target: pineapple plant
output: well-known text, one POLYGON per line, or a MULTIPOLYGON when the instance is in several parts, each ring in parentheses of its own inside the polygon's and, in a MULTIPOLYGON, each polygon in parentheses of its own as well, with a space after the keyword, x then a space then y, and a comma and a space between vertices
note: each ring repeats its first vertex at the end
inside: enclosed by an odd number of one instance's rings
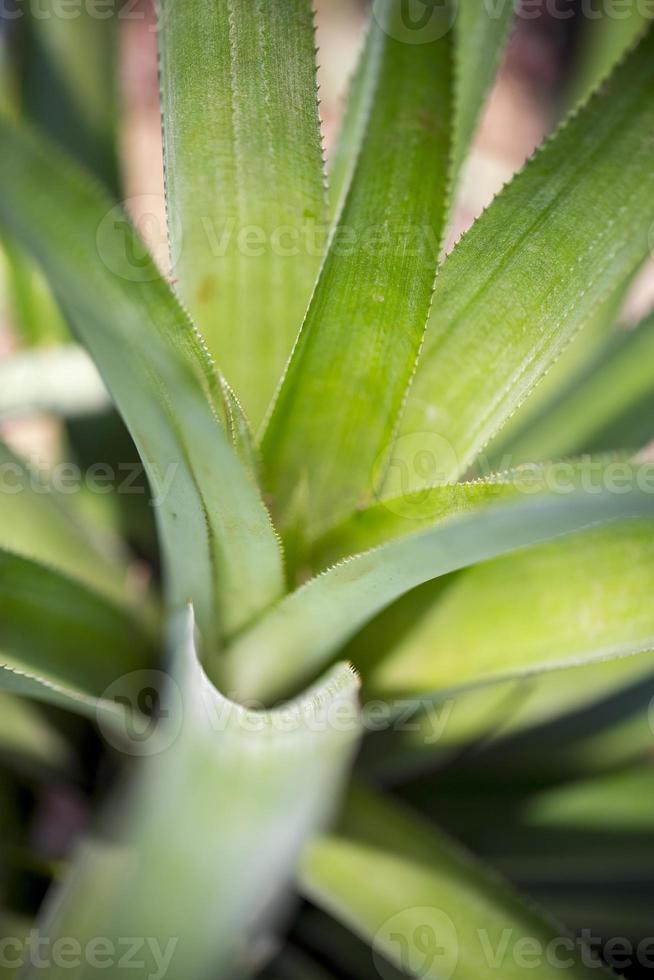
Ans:
MULTIPOLYGON (((609 335, 622 299, 650 250, 654 205, 654 33, 638 21, 594 67, 578 105, 449 252, 443 248, 462 168, 515 14, 514 4, 375 2, 327 181, 321 140, 313 10, 309 0, 161 0, 158 20, 169 267, 155 263, 121 203, 111 144, 111 26, 89 14, 76 23, 33 23, 22 117, 10 99, 0 115, 0 225, 11 289, 42 316, 47 346, 30 353, 12 389, 7 359, 5 410, 27 402, 82 416, 108 393, 148 476, 150 511, 125 498, 111 522, 60 487, 45 486, 20 455, 1 447, 0 594, 2 739, 34 768, 70 781, 67 739, 101 732, 110 769, 93 820, 64 867, 48 868, 51 885, 36 921, 5 906, 0 967, 10 977, 120 976, 127 967, 148 978, 396 976, 466 980, 591 976, 602 962, 590 936, 573 937, 471 854, 477 849, 504 871, 535 841, 524 829, 533 820, 537 840, 606 807, 606 830, 647 820, 619 802, 652 798, 644 729, 651 681, 654 471, 640 451, 650 438, 652 320, 628 335, 609 335), (90 115, 74 86, 64 87, 74 132, 55 131, 47 106, 49 56, 65 71, 84 63, 97 83, 90 115), (509 828, 489 842, 483 834, 486 766, 509 828), (565 746, 568 780, 547 778, 551 744, 565 746), (151 566, 149 586, 136 574, 130 546, 151 566), (565 728, 582 717, 596 726, 567 737, 565 728), (622 725, 606 721, 609 702, 622 725), (63 29, 67 59, 56 45, 63 29)), ((7 840, 22 840, 10 817, 15 800, 15 751, 6 778, 7 840)), ((563 836, 557 864, 597 856, 563 836)), ((90 417, 96 460, 111 452, 109 435, 90 417)), ((20 862, 21 844, 5 850, 8 884, 20 862)), ((67 439, 79 451, 83 436, 71 419, 67 439)))

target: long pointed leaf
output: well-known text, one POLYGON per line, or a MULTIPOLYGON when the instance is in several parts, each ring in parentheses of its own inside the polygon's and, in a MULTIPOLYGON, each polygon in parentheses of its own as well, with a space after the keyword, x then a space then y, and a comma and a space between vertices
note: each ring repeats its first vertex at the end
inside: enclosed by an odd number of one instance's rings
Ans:
POLYGON ((25 345, 30 347, 64 342, 69 339, 69 332, 61 313, 41 272, 31 258, 5 234, 1 238, 2 253, 0 257, 6 282, 9 315, 12 327, 25 345))
MULTIPOLYGON (((326 825, 335 806, 358 735, 357 680, 348 666, 340 666, 300 701, 271 714, 249 711, 228 701, 214 689, 198 663, 193 646, 192 623, 185 626, 173 679, 179 706, 153 737, 153 747, 161 738, 161 753, 148 756, 129 800, 126 820, 124 798, 109 830, 118 843, 92 842, 81 851, 72 875, 56 898, 42 929, 51 938, 74 935, 82 941, 102 933, 118 945, 125 936, 151 937, 161 952, 170 954, 170 976, 193 980, 214 976, 247 976, 259 966, 258 958, 269 952, 271 933, 283 918, 289 886, 302 843, 326 825)), ((78 974, 81 980, 97 975, 89 966, 78 974)), ((68 974, 64 968, 50 972, 52 979, 68 974)), ((27 969, 26 978, 38 974, 27 969)))
POLYGON ((610 337, 597 352, 590 364, 576 374, 543 415, 527 425, 497 450, 517 463, 532 459, 544 459, 581 452, 600 452, 622 448, 641 450, 654 436, 652 409, 654 402, 654 317, 650 317, 636 328, 610 337))
MULTIPOLYGON (((408 767, 412 773, 428 772, 461 758, 466 749, 497 746, 500 753, 507 743, 522 746, 525 739, 542 746, 552 746, 552 734, 567 722, 573 727, 576 718, 592 712, 602 713, 608 699, 637 687, 647 691, 653 672, 653 655, 648 652, 623 658, 584 664, 524 678, 466 690, 448 695, 416 700, 417 711, 405 731, 390 730, 379 734, 362 759, 363 768, 377 778, 403 781, 408 767)), ((627 739, 616 735, 614 748, 604 744, 596 748, 581 746, 578 739, 572 748, 567 741, 561 752, 552 752, 552 768, 561 776, 561 753, 565 751, 565 771, 572 767, 582 771, 595 770, 621 763, 632 751, 627 739)), ((528 781, 530 772, 543 770, 542 758, 536 764, 528 753, 527 760, 522 768, 528 781)), ((346 648, 346 654, 356 662, 356 651, 346 648)), ((362 674, 367 675, 366 666, 362 663, 362 674)), ((478 766, 484 767, 483 753, 478 766)))
POLYGON ((229 668, 236 689, 249 696, 272 698, 284 693, 286 686, 310 676, 356 631, 392 601, 425 582, 476 563, 583 529, 591 525, 627 517, 654 517, 654 495, 644 486, 651 478, 651 470, 620 466, 620 492, 615 492, 609 468, 592 490, 581 490, 570 484, 565 492, 549 492, 528 500, 519 499, 438 523, 434 527, 392 541, 331 568, 287 597, 235 642, 228 653, 229 668))
POLYGON ((654 772, 650 766, 623 771, 619 773, 574 783, 538 794, 530 801, 526 809, 525 816, 527 822, 540 828, 561 826, 591 830, 606 830, 614 833, 619 829, 626 829, 632 832, 641 830, 654 831, 652 803, 654 799, 654 772))
POLYGON ((505 980, 522 980, 526 971, 537 980, 556 980, 566 960, 565 975, 576 980, 608 975, 597 970, 601 965, 578 942, 519 899, 503 881, 439 831, 409 811, 378 796, 358 792, 351 795, 339 833, 317 841, 307 849, 300 876, 305 894, 372 945, 378 963, 387 959, 405 973, 435 980, 491 980, 499 974, 505 980))
POLYGON ((0 442, 0 547, 54 567, 124 604, 129 600, 126 588, 127 567, 122 555, 108 552, 67 506, 67 498, 59 493, 0 442))
POLYGON ((6 551, 0 551, 0 688, 93 715, 98 707, 98 700, 109 686, 121 677, 149 668, 152 659, 151 639, 133 615, 113 605, 97 594, 52 569, 6 551))
POLYGON ((460 173, 471 144, 485 98, 498 68, 501 56, 513 19, 515 7, 511 2, 493 6, 478 0, 459 0, 454 26, 456 47, 455 74, 455 105, 456 117, 453 150, 452 172, 454 181, 460 173))
POLYGON ((330 219, 332 223, 338 219, 343 206, 354 174, 366 131, 374 97, 380 68, 380 61, 383 51, 383 33, 376 29, 372 19, 368 25, 364 41, 348 93, 345 111, 329 170, 329 187, 330 219))
POLYGON ((236 457, 217 415, 222 411, 222 393, 212 365, 191 323, 178 305, 120 209, 112 209, 110 201, 71 164, 35 136, 1 120, 0 177, 4 191, 0 200, 0 221, 22 238, 52 280, 130 429, 142 457, 158 504, 157 515, 167 562, 168 596, 173 607, 195 598, 200 623, 212 651, 220 631, 237 629, 277 598, 284 587, 279 545, 256 486, 236 457))
POLYGON ((613 11, 598 2, 592 16, 584 17, 578 55, 576 62, 569 99, 570 103, 583 100, 601 83, 645 29, 648 22, 652 20, 652 14, 645 6, 636 4, 622 11, 620 17, 612 16, 613 11))
POLYGON ((181 296, 205 337, 211 351, 242 402, 254 425, 258 426, 271 399, 303 317, 320 264, 324 235, 326 203, 316 92, 313 16, 309 0, 229 0, 223 3, 196 0, 180 4, 167 0, 162 4, 161 71, 167 194, 172 253, 181 296))
MULTIPOLYGON (((494 9, 476 0, 458 0, 450 14, 454 36, 453 111, 455 115, 451 150, 450 181, 455 184, 471 144, 485 97, 495 74, 514 14, 512 3, 501 4, 501 9, 494 9)), ((355 170, 374 96, 382 49, 380 32, 369 28, 350 88, 345 114, 329 173, 331 211, 332 219, 338 216, 355 170)), ((417 18, 413 40, 417 43, 433 29, 425 11, 425 19, 417 18)), ((436 7, 431 13, 432 18, 443 18, 443 12, 436 7)), ((441 32, 449 24, 446 20, 436 26, 441 32)), ((381 10, 382 2, 376 5, 381 10)))
MULTIPOLYGON (((525 487, 517 470, 515 473, 508 472, 489 479, 448 485, 438 485, 399 497, 383 497, 371 506, 359 510, 346 520, 329 529, 316 542, 312 550, 313 566, 316 571, 320 571, 354 554, 358 554, 393 540, 413 533, 423 528, 430 528, 440 521, 476 510, 493 503, 512 499, 525 487)), ((546 473, 546 468, 541 471, 534 467, 528 471, 532 477, 546 473)))
POLYGON ((93 10, 93 4, 81 4, 72 16, 62 16, 57 0, 44 0, 39 9, 27 7, 19 26, 24 33, 20 47, 19 67, 21 78, 21 111, 36 127, 57 142, 116 193, 119 188, 117 149, 118 92, 118 10, 93 10))
MULTIPOLYGON (((654 173, 650 135, 654 125, 654 104, 650 96, 654 78, 654 30, 644 40, 598 94, 556 134, 494 202, 445 262, 437 282, 432 314, 421 359, 407 405, 398 442, 410 450, 409 466, 421 449, 431 454, 434 478, 445 482, 465 471, 606 296, 636 268, 648 251, 648 237, 654 214, 654 173), (615 192, 619 174, 620 193, 615 192)), ((410 466, 414 486, 425 476, 410 466)))
MULTIPOLYGON (((513 456, 513 444, 533 425, 538 427, 540 419, 547 416, 570 385, 592 365, 600 355, 601 351, 619 331, 620 315, 635 277, 631 276, 616 289, 595 311, 585 325, 575 336, 543 379, 531 392, 520 408, 504 425, 483 454, 483 466, 494 470, 516 465, 523 461, 521 455, 513 456)), ((556 450, 542 459, 555 459, 569 454, 556 450)), ((541 458, 538 453, 533 455, 529 451, 523 462, 533 462, 541 458)), ((624 448, 623 444, 615 444, 614 449, 624 448)))
POLYGON ((288 522, 290 510, 298 524, 312 532, 335 512, 347 510, 372 492, 374 462, 390 440, 414 366, 424 330, 443 231, 450 139, 451 42, 448 37, 416 47, 394 37, 399 10, 393 0, 386 0, 371 30, 379 36, 370 40, 381 49, 376 59, 376 87, 351 184, 304 324, 290 362, 263 441, 264 461, 277 508, 288 522))
POLYGON ((597 530, 576 536, 574 540, 555 542, 471 569, 452 584, 434 607, 389 656, 371 668, 368 679, 373 690, 396 694, 442 690, 477 681, 584 661, 654 650, 654 612, 648 599, 654 588, 654 522, 597 530))

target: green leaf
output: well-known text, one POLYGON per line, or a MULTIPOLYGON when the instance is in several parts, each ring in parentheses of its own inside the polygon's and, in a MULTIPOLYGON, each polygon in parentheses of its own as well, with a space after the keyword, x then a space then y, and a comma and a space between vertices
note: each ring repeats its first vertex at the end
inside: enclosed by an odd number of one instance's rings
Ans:
MULTIPOLYGON (((557 735, 563 725, 569 723, 572 728, 580 715, 603 712, 607 699, 648 684, 652 676, 652 654, 648 653, 613 660, 584 664, 515 680, 497 682, 491 685, 415 700, 415 711, 410 724, 391 727, 368 744, 361 761, 364 771, 376 778, 403 781, 408 766, 414 776, 460 760, 464 751, 477 750, 477 771, 487 773, 484 751, 502 761, 509 760, 510 770, 505 765, 508 780, 516 781, 516 752, 520 753, 519 771, 529 783, 538 774, 550 769, 559 780, 562 773, 596 771, 611 767, 637 756, 650 733, 647 724, 634 724, 635 732, 618 724, 615 731, 605 737, 569 740, 563 745, 557 735), (522 751, 525 743, 535 748, 536 752, 522 751), (547 760, 543 759, 542 747, 547 745, 547 760)), ((347 647, 344 652, 357 663, 357 650, 366 651, 363 635, 357 648, 347 647)), ((368 646, 368 656, 374 662, 382 658, 368 646)), ((362 673, 366 676, 365 660, 361 662, 362 673)))
MULTIPOLYGON (((45 0, 36 8, 28 6, 10 24, 14 34, 15 66, 20 93, 15 106, 41 131, 56 141, 89 169, 116 194, 120 185, 117 144, 118 87, 116 83, 118 60, 117 37, 117 9, 108 10, 105 0, 89 0, 67 16, 55 0, 45 0)), ((32 261, 5 234, 4 241, 10 273, 9 281, 13 325, 27 344, 34 345, 68 339, 69 334, 53 296, 32 261)))
POLYGON ((219 418, 224 415, 222 387, 197 334, 157 271, 124 214, 52 147, 6 120, 0 120, 2 152, 0 175, 5 191, 0 202, 0 222, 22 238, 54 284, 130 430, 145 465, 157 506, 156 512, 165 554, 168 600, 174 608, 194 597, 209 653, 213 653, 219 635, 241 627, 278 597, 283 589, 283 569, 278 542, 255 483, 235 455, 219 418))
POLYGON ((50 702, 94 716, 99 707, 99 700, 107 688, 120 678, 149 668, 152 658, 151 639, 133 615, 119 608, 75 581, 47 567, 6 551, 0 551, 0 689, 50 702))
MULTIPOLYGON (((72 875, 55 901, 54 913, 44 924, 44 936, 76 936, 82 943, 96 935, 100 921, 103 934, 116 943, 128 936, 149 937, 172 956, 169 975, 189 980, 251 974, 271 951, 272 933, 283 919, 293 872, 303 842, 329 822, 359 734, 356 676, 343 664, 299 701, 266 715, 226 701, 213 687, 200 667, 193 646, 192 621, 185 621, 169 694, 161 695, 170 711, 152 738, 153 753, 145 759, 126 808, 124 793, 116 801, 117 808, 108 824, 113 845, 106 839, 90 842, 82 849, 72 875)), ((51 978, 67 975, 68 970, 52 970, 51 978)), ((79 978, 96 975, 89 968, 79 978)))
POLYGON ((634 832, 647 830, 654 831, 652 800, 654 789, 654 771, 648 766, 573 783, 537 794, 529 803, 524 814, 526 823, 540 828, 561 827, 614 832, 624 829, 634 832))
MULTIPOLYGON (((495 75, 514 15, 512 3, 501 4, 501 10, 493 10, 475 0, 457 0, 447 17, 453 22, 454 40, 453 106, 454 118, 450 167, 450 182, 455 183, 469 150, 484 101, 495 75)), ((366 37, 350 87, 345 113, 329 172, 331 220, 338 217, 355 171, 375 93, 383 48, 383 33, 374 28, 375 21, 371 18, 366 37)), ((381 13, 385 0, 378 0, 375 10, 381 13)), ((421 21, 418 17, 415 40, 419 39, 421 21)), ((429 35, 431 25, 428 21, 424 26, 425 38, 429 35)), ((436 8, 431 16, 438 18, 444 16, 436 8)), ((435 25, 441 29, 447 26, 448 20, 435 25)))
MULTIPOLYGON (((525 695, 497 730, 497 740, 502 741, 553 722, 563 731, 566 718, 574 727, 574 719, 584 712, 591 713, 610 729, 614 723, 609 712, 603 710, 612 698, 628 698, 631 692, 647 690, 653 675, 653 653, 648 652, 630 657, 593 663, 571 668, 572 673, 562 670, 533 677, 523 684, 525 695)), ((624 755, 618 756, 618 752, 608 748, 609 735, 602 751, 594 753, 583 748, 584 738, 579 738, 574 745, 569 745, 570 761, 587 770, 595 770, 624 761, 624 755)), ((621 727, 619 720, 615 725, 616 730, 621 727)))
MULTIPOLYGON (((437 281, 432 314, 421 357, 394 452, 406 451, 411 465, 422 450, 431 455, 432 482, 446 482, 464 472, 515 410, 602 301, 638 266, 649 250, 648 236, 654 215, 654 174, 649 134, 654 126, 654 104, 649 96, 654 78, 654 32, 650 32, 604 88, 545 145, 476 223, 445 262, 437 281)), ((413 485, 425 479, 410 465, 413 485)))
POLYGON ((406 974, 441 980, 444 975, 456 980, 490 980, 500 974, 504 980, 521 980, 527 970, 534 980, 553 980, 561 974, 561 959, 567 961, 566 975, 576 980, 597 975, 599 962, 582 957, 580 944, 520 900, 504 882, 431 825, 391 801, 359 791, 350 796, 342 824, 334 835, 317 840, 307 848, 301 870, 301 883, 304 894, 370 944, 378 963, 387 959, 406 974), (552 949, 560 959, 551 960, 552 949))
POLYGON ((650 521, 595 530, 477 566, 458 578, 434 606, 387 657, 374 665, 366 678, 372 689, 385 695, 437 691, 584 662, 654 650, 654 612, 648 599, 654 589, 654 523, 650 521))
POLYGON ((65 342, 69 339, 69 332, 60 311, 42 274, 31 259, 14 243, 5 234, 0 242, 0 262, 4 267, 4 277, 11 325, 23 343, 28 346, 46 345, 65 342))
POLYGON ((502 451, 518 463, 531 459, 543 459, 580 452, 603 452, 620 448, 641 449, 654 437, 652 410, 654 403, 654 317, 650 317, 633 330, 625 330, 608 338, 588 365, 576 373, 543 415, 529 423, 502 447, 502 451))
POLYGON ((180 5, 167 0, 162 5, 161 74, 167 194, 172 254, 181 297, 195 319, 221 369, 235 389, 254 425, 258 426, 271 399, 308 303, 322 257, 326 203, 316 88, 313 15, 309 0, 230 0, 224 4, 198 0, 180 5))
POLYGON ((654 495, 645 486, 651 479, 651 469, 617 462, 597 471, 593 487, 575 484, 574 468, 565 469, 565 483, 544 492, 535 485, 538 497, 523 499, 534 491, 526 484, 516 500, 437 522, 433 527, 402 537, 336 565, 285 598, 248 631, 241 635, 228 651, 228 669, 235 687, 242 695, 270 698, 283 694, 289 684, 302 681, 327 661, 356 631, 397 598, 425 582, 457 570, 597 524, 634 517, 654 517, 654 495), (616 476, 621 488, 616 492, 616 476))
POLYGON ((574 71, 569 99, 570 104, 581 101, 588 97, 610 72, 644 31, 647 25, 652 19, 652 11, 647 10, 646 5, 632 4, 620 10, 620 16, 612 16, 616 12, 598 0, 586 8, 590 15, 583 17, 582 29, 578 56, 575 60, 574 71))
POLYGON ((0 547, 57 568, 68 575, 92 587, 117 602, 128 603, 126 562, 120 553, 112 554, 76 516, 68 506, 67 498, 55 490, 40 473, 34 471, 0 442, 0 547))
POLYGON ((49 723, 36 706, 20 698, 0 691, 0 755, 2 759, 3 768, 32 771, 34 767, 45 768, 47 772, 64 773, 74 767, 73 756, 70 747, 60 733, 49 723))
MULTIPOLYGON (((494 503, 512 499, 525 490, 531 478, 537 481, 549 471, 545 468, 532 467, 522 473, 518 470, 499 474, 488 479, 455 484, 428 486, 419 491, 396 497, 383 497, 369 507, 359 509, 350 517, 326 531, 313 545, 311 556, 314 569, 320 571, 354 554, 358 554, 396 539, 436 525, 440 521, 477 510, 494 503)), ((571 464, 576 474, 578 464, 571 464)), ((391 457, 390 466, 397 462, 391 457)))
POLYGON ((388 445, 415 363, 424 331, 443 232, 450 140, 451 43, 448 38, 413 46, 395 38, 400 12, 392 0, 379 5, 370 44, 379 46, 374 97, 370 106, 355 169, 312 301, 280 390, 263 442, 264 464, 277 509, 287 524, 291 518, 311 534, 328 518, 371 496, 375 481, 374 464, 381 451, 388 445))
POLYGON ((454 25, 455 37, 455 128, 453 145, 452 174, 455 181, 460 173, 474 136, 482 107, 499 65, 500 60, 514 18, 515 8, 514 3, 502 3, 494 6, 478 0, 458 0, 454 25))
MULTIPOLYGON (((620 316, 635 277, 632 275, 607 297, 593 313, 582 330, 577 333, 542 380, 530 393, 520 408, 505 424, 486 449, 480 463, 492 470, 503 469, 542 458, 537 454, 533 455, 529 450, 523 460, 523 451, 514 457, 513 446, 532 425, 539 426, 542 418, 547 416, 563 393, 578 376, 582 374, 593 364, 599 353, 620 328, 620 316)), ((556 452, 546 455, 543 459, 561 458, 562 453, 556 452)), ((623 447, 617 444, 614 449, 623 447)))
POLYGON ((15 51, 10 42, 10 32, 6 27, 0 34, 0 110, 4 112, 10 112, 14 110, 17 99, 17 76, 15 61, 15 51))
POLYGON ((353 178, 368 124, 379 76, 384 44, 384 33, 378 29, 376 22, 371 18, 368 23, 365 38, 349 88, 344 115, 329 167, 329 180, 330 225, 338 220, 353 178))
POLYGON ((51 137, 116 193, 119 188, 117 145, 118 89, 117 80, 118 58, 118 3, 111 2, 108 10, 106 0, 90 0, 74 9, 71 16, 66 16, 57 0, 43 0, 37 8, 26 8, 20 26, 24 33, 20 50, 21 100, 23 113, 40 131, 51 137))

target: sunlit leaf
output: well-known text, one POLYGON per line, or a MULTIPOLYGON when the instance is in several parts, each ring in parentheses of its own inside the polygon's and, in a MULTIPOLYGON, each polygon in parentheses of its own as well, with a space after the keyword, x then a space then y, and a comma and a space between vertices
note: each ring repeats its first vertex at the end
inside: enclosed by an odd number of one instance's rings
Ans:
POLYGON ((519 491, 516 499, 450 519, 437 521, 434 526, 392 541, 336 565, 288 596, 234 643, 228 654, 229 669, 236 688, 243 693, 267 698, 283 694, 288 685, 312 675, 352 635, 390 603, 421 584, 453 571, 598 524, 627 517, 654 517, 654 497, 643 484, 652 477, 649 468, 641 469, 620 463, 621 491, 616 493, 611 466, 600 472, 592 492, 569 483, 565 492, 541 492, 527 500, 519 491))
POLYGON ((654 613, 647 598, 654 589, 654 521, 586 532, 566 541, 549 543, 524 552, 478 566, 457 579, 436 604, 388 656, 372 667, 367 679, 374 690, 396 694, 415 694, 464 686, 473 679, 480 681, 585 661, 654 650, 654 613))
POLYGON ((632 330, 625 330, 609 338, 596 353, 589 364, 575 374, 542 416, 530 421, 497 451, 510 456, 514 463, 584 452, 601 452, 623 448, 640 450, 654 437, 654 423, 652 416, 654 401, 654 317, 650 317, 632 330))
POLYGON ((14 243, 9 241, 8 236, 3 235, 0 244, 0 263, 4 268, 9 312, 12 325, 23 343, 29 346, 45 345, 66 341, 69 337, 69 333, 60 311, 42 274, 33 261, 14 243))
POLYGON ((645 766, 598 778, 585 780, 539 794, 532 799, 525 814, 526 823, 540 827, 562 827, 615 832, 622 829, 636 832, 645 830, 654 831, 654 769, 645 766))
POLYGON ((306 309, 321 260, 325 234, 326 200, 316 94, 313 16, 309 0, 236 0, 225 3, 179 4, 166 0, 161 5, 160 51, 167 193, 172 256, 180 293, 208 343, 210 350, 256 426, 260 423, 282 371, 306 309))
POLYGON ((450 143, 451 54, 449 37, 414 46, 396 38, 400 12, 393 0, 379 4, 369 43, 380 50, 374 57, 375 88, 353 176, 312 301, 263 440, 264 463, 276 507, 287 523, 292 519, 312 533, 326 520, 368 497, 383 475, 372 472, 379 454, 387 447, 414 367, 426 321, 443 231, 450 143))
MULTIPOLYGON (((524 443, 521 451, 515 453, 515 443, 522 440, 523 433, 533 426, 539 427, 542 419, 548 416, 565 390, 596 361, 600 352, 620 330, 620 315, 635 277, 630 276, 604 300, 564 350, 543 379, 530 393, 520 408, 503 426, 485 450, 480 461, 486 476, 491 471, 541 459, 547 460, 557 458, 564 454, 556 450, 542 458, 537 451, 533 455, 524 443)), ((567 426, 573 420, 566 420, 566 425, 560 435, 563 442, 567 426)), ((623 448, 618 444, 612 449, 623 448)), ((480 470, 478 465, 473 471, 480 470)))
POLYGON ((489 980, 500 972, 506 980, 523 978, 526 970, 537 980, 552 980, 561 974, 561 962, 551 957, 552 943, 557 943, 557 957, 564 951, 567 977, 584 978, 596 975, 600 962, 583 956, 580 944, 520 900, 503 881, 433 827, 410 812, 382 798, 358 792, 350 796, 344 818, 336 834, 315 841, 307 850, 300 877, 305 894, 371 944, 376 961, 387 959, 405 973, 440 980, 445 974, 455 980, 489 980))
MULTIPOLYGON (((654 215, 654 178, 650 136, 654 123, 654 104, 649 96, 654 78, 654 31, 650 33, 593 99, 548 141, 470 230, 444 264, 437 281, 431 317, 419 366, 408 400, 395 451, 406 452, 409 469, 421 448, 432 454, 432 482, 444 482, 463 473, 512 414, 605 297, 637 267, 648 253, 650 228, 654 215), (619 178, 620 194, 614 191, 619 178)), ((423 474, 409 473, 415 484, 423 474)))

